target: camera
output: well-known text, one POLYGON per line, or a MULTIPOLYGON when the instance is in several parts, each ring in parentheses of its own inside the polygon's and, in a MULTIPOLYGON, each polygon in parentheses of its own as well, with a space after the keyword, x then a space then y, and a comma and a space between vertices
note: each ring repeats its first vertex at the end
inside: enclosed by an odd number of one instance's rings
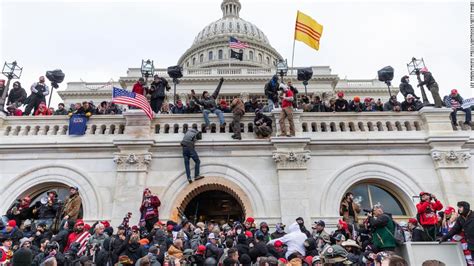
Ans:
POLYGON ((369 214, 370 214, 374 211, 371 209, 363 209, 363 210, 366 215, 369 214))

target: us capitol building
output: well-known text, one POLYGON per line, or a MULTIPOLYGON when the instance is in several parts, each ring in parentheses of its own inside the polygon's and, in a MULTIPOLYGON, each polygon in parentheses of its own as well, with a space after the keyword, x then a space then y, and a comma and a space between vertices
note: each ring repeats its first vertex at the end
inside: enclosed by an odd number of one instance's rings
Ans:
MULTIPOLYGON (((88 122, 86 135, 77 137, 68 135, 68 119, 63 116, 39 117, 0 117, 0 196, 0 212, 4 213, 17 198, 29 195, 38 200, 48 190, 55 189, 63 197, 70 185, 77 186, 82 197, 84 219, 89 222, 107 219, 117 226, 128 211, 133 212, 132 222, 138 222, 143 188, 149 188, 161 198, 160 219, 179 219, 178 207, 191 219, 237 220, 250 216, 259 221, 292 223, 296 217, 302 216, 307 222, 323 219, 331 226, 337 224, 339 204, 346 191, 352 191, 365 209, 379 202, 398 219, 415 217, 419 191, 435 193, 445 206, 454 206, 458 200, 473 202, 473 161, 474 135, 471 131, 453 130, 449 118, 450 110, 427 108, 418 112, 318 113, 295 112, 296 138, 277 137, 279 123, 274 123, 274 138, 257 140, 253 132, 253 113, 246 114, 242 120, 244 130, 242 141, 232 140, 228 125, 225 132, 205 132, 196 147, 201 159, 201 169, 204 179, 188 184, 185 174, 180 143, 186 128, 199 127, 204 123, 201 114, 157 115, 151 122, 141 110, 128 111, 121 115, 92 116, 88 122)), ((245 100, 254 95, 263 98, 263 86, 276 72, 275 63, 283 58, 270 44, 269 40, 259 28, 239 16, 241 5, 238 0, 224 0, 221 5, 223 18, 211 23, 198 33, 192 45, 178 60, 185 74, 177 88, 179 97, 184 100, 191 89, 213 91, 221 76, 225 78, 221 93, 221 98, 241 97, 245 100), (241 61, 233 59, 230 66, 228 42, 230 35, 249 45, 241 61)), ((342 79, 327 66, 314 66, 308 89, 309 95, 334 95, 341 89, 349 99, 355 96, 388 99, 386 84, 373 79, 361 80, 342 79)), ((98 102, 111 99, 111 88, 104 83, 69 82, 66 90, 59 92, 66 105, 87 100, 98 102)), ((129 68, 126 75, 112 85, 126 84, 129 90, 141 75, 139 68, 129 68)), ((291 70, 285 80, 292 79, 300 91, 305 90, 295 77, 296 71, 291 70)), ((267 114, 278 122, 279 110, 267 114)), ((157 69, 157 74, 167 78, 166 69, 157 69)), ((231 116, 226 114, 226 123, 230 124, 231 116)), ((217 124, 217 118, 211 115, 211 122, 217 124)))

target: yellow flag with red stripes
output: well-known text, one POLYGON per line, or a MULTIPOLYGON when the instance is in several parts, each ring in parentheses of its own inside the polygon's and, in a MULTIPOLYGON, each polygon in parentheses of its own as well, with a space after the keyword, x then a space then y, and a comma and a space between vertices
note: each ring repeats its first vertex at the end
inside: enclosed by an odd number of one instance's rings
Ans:
POLYGON ((301 41, 309 46, 314 49, 319 50, 320 40, 323 30, 323 26, 315 20, 309 16, 297 10, 297 16, 295 28, 295 37, 294 35, 295 40, 301 41))

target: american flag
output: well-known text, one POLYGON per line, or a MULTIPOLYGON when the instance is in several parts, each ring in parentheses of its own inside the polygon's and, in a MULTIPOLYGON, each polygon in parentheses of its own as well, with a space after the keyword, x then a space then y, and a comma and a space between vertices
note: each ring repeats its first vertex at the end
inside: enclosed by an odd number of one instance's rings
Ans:
POLYGON ((246 43, 241 42, 235 38, 234 37, 230 37, 229 43, 229 47, 231 48, 238 49, 244 49, 249 47, 250 46, 246 43))
POLYGON ((113 87, 113 91, 112 102, 119 104, 124 104, 132 106, 137 107, 143 110, 147 116, 151 119, 153 119, 153 112, 150 105, 147 100, 145 96, 132 92, 126 90, 113 87))

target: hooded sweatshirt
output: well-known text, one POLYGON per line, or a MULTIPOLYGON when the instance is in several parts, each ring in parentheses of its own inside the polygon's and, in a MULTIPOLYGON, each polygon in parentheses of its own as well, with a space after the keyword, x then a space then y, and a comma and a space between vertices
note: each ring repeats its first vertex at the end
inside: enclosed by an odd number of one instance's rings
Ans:
POLYGON ((304 241, 308 238, 305 234, 301 232, 300 227, 295 221, 294 223, 290 225, 288 229, 289 233, 280 238, 272 240, 268 243, 273 245, 276 240, 280 240, 283 243, 288 247, 286 254, 285 255, 287 259, 291 254, 293 254, 294 252, 298 252, 304 256, 305 256, 305 252, 304 241))

